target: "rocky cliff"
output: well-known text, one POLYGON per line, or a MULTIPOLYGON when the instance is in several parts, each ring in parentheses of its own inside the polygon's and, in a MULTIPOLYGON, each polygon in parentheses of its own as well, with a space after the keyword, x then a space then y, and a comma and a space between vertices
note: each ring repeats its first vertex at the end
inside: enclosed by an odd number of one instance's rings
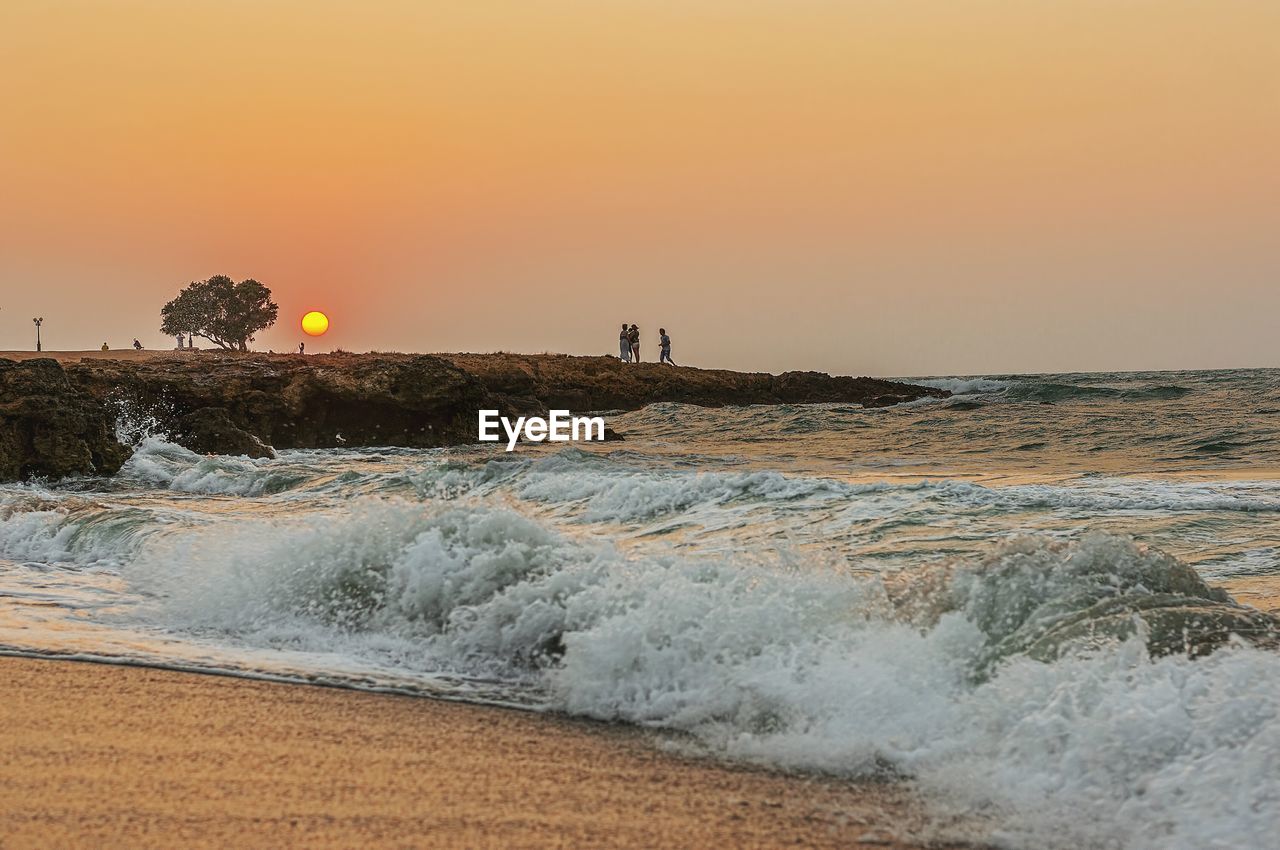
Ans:
POLYGON ((671 401, 703 405, 839 402, 881 407, 926 396, 946 396, 944 391, 887 381, 799 371, 776 375, 622 363, 615 358, 550 355, 235 355, 201 352, 118 359, 95 357, 61 364, 52 359, 0 360, 0 479, 114 472, 130 453, 114 436, 117 418, 146 422, 197 452, 267 456, 275 449, 381 445, 432 447, 475 441, 477 409, 494 407, 506 415, 541 414, 554 407, 580 412, 635 409, 654 402, 671 401))
POLYGON ((130 451, 117 440, 113 417, 103 405, 83 392, 54 359, 37 359, 19 363, 0 359, 0 480, 21 480, 33 477, 57 478, 84 473, 113 474, 130 455, 130 451))

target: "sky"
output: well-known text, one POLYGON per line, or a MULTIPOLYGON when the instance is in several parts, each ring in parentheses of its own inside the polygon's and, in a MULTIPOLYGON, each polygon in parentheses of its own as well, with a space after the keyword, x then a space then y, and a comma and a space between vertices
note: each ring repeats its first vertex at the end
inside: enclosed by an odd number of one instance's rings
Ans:
POLYGON ((282 0, 4 0, 0 5, 0 350, 34 347, 32 317, 43 316, 46 349, 174 345, 159 335, 159 308, 188 282, 215 274, 257 279, 274 289, 281 320, 255 346, 295 349, 306 310, 326 311, 333 326, 307 350, 615 352, 621 322, 640 324, 647 358, 655 357, 658 326, 669 329, 677 362, 709 367, 901 375, 1280 366, 1280 3, 1268 0, 477 0, 470 2, 282 0))

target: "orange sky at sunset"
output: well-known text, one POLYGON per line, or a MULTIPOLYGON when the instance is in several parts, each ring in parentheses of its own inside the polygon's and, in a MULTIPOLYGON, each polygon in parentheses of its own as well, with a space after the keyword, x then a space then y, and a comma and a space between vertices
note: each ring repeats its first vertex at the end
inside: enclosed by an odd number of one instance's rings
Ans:
POLYGON ((440 3, 382 0, 359 3, 272 0, 60 2, 4 0, 0 15, 0 350, 33 347, 32 316, 42 315, 47 349, 174 345, 159 335, 159 308, 184 282, 218 273, 259 279, 275 290, 282 321, 256 347, 296 349, 302 313, 323 309, 333 327, 307 349, 614 352, 620 322, 640 323, 651 359, 659 324, 671 330, 677 362, 719 367, 894 374, 1280 366, 1280 3, 1258 0, 848 1, 634 3, 629 0, 440 3))

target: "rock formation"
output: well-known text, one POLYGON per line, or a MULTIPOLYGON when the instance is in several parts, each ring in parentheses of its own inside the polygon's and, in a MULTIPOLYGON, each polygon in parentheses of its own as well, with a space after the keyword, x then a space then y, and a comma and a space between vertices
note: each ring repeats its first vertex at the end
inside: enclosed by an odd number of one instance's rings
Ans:
POLYGON ((579 413, 635 409, 660 401, 707 405, 838 402, 878 407, 928 396, 947 396, 945 391, 867 378, 832 377, 823 373, 793 372, 776 375, 623 363, 614 358, 525 355, 238 355, 202 352, 128 360, 89 358, 61 365, 53 360, 0 361, 0 479, 113 473, 130 454, 114 437, 116 416, 144 420, 174 441, 198 452, 269 456, 274 449, 367 446, 435 447, 476 441, 476 410, 492 407, 505 415, 542 415, 554 407, 579 413))
POLYGON ((113 474, 128 457, 131 452, 116 439, 114 418, 100 403, 84 394, 54 359, 34 359, 19 363, 0 359, 0 480, 22 480, 34 477, 58 478, 76 474, 113 474))

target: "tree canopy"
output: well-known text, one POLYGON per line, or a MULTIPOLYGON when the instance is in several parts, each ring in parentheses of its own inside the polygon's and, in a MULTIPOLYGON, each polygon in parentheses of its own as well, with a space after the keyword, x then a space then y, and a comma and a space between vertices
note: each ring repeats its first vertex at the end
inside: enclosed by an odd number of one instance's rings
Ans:
POLYGON ((202 337, 227 350, 245 351, 257 332, 272 326, 277 319, 278 307, 271 299, 271 290, 257 280, 247 279, 237 283, 225 275, 216 275, 205 280, 192 282, 161 310, 161 332, 172 337, 181 334, 202 337))

